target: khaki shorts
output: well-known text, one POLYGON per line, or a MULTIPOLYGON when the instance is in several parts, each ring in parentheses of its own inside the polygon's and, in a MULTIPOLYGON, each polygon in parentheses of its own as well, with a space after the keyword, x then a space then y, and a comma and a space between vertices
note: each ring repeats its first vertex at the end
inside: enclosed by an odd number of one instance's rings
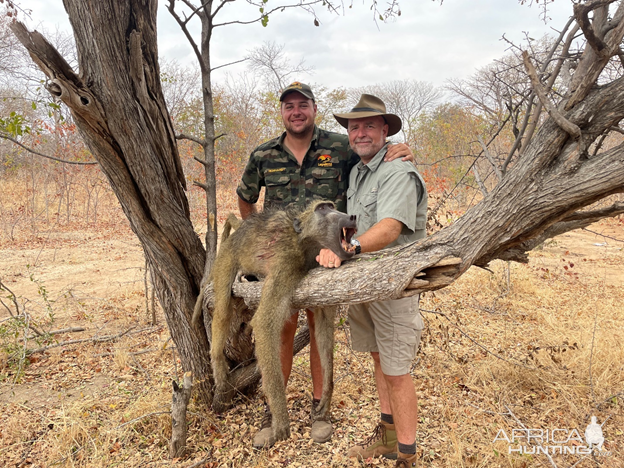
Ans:
POLYGON ((349 310, 349 320, 353 349, 362 352, 379 352, 382 371, 385 375, 395 376, 409 374, 412 362, 416 355, 420 341, 423 324, 419 311, 419 295, 401 299, 350 305, 349 310))

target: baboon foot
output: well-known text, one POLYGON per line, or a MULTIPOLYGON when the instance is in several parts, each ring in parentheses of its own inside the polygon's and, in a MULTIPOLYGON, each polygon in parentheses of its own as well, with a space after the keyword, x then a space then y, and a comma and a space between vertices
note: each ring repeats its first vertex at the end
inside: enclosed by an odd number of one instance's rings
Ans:
POLYGON ((274 442, 288 439, 290 436, 290 429, 289 424, 287 424, 283 426, 274 426, 273 429, 273 436, 274 442))
POLYGON ((221 389, 216 389, 213 398, 212 407, 213 411, 217 413, 221 413, 227 410, 231 406, 232 396, 233 398, 232 392, 225 391, 221 389))

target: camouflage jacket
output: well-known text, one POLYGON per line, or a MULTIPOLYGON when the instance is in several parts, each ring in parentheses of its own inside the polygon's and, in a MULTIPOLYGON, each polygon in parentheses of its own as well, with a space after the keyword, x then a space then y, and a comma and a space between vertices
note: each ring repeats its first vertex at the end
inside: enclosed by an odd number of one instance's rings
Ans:
POLYGON ((307 204, 316 199, 325 199, 334 201, 338 210, 346 213, 346 196, 350 169, 359 162, 359 157, 349 149, 348 136, 323 130, 315 126, 310 147, 304 158, 301 166, 283 144, 286 133, 257 147, 252 153, 237 189, 238 197, 249 203, 257 203, 262 186, 266 187, 264 207, 282 207, 291 206, 304 209, 307 204))

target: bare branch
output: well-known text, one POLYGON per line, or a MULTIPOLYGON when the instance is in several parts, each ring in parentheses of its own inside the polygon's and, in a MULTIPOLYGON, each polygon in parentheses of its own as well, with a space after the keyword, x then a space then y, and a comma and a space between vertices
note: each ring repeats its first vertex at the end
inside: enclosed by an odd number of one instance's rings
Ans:
MULTIPOLYGON (((175 0, 169 0, 169 4, 168 9, 170 13, 178 23, 192 48, 197 58, 202 72, 205 72, 205 65, 202 59, 202 56, 197 44, 190 33, 187 27, 188 22, 192 16, 184 20, 179 16, 175 10, 175 0)), ((189 5, 193 11, 193 14, 201 15, 199 11, 191 5, 189 5)))
POLYGON ((524 64, 531 81, 534 90, 542 105, 557 124, 561 128, 576 139, 581 139, 581 131, 579 127, 565 118, 555 107, 548 98, 540 82, 536 71, 529 57, 528 52, 523 51, 522 55, 524 64))
MULTIPOLYGON (((247 57, 236 61, 230 62, 210 69, 211 72, 219 69, 222 68, 239 63, 249 60, 248 59, 247 57)), ((230 1, 232 0, 227 0, 230 1)))
POLYGON ((604 58, 610 56, 610 52, 607 45, 601 38, 597 36, 592 24, 589 19, 589 13, 594 10, 601 7, 607 6, 616 0, 593 0, 586 3, 576 3, 573 8, 575 17, 585 36, 589 45, 593 48, 597 55, 604 58))
POLYGON ((475 179, 480 190, 483 195, 486 196, 488 192, 487 188, 484 184, 479 172, 477 164, 473 164, 472 168, 475 179))
POLYGON ((209 188, 207 185, 201 182, 195 180, 194 182, 193 180, 193 185, 200 187, 205 191, 208 192, 209 188))
POLYGON ((215 17, 218 13, 225 5, 226 3, 230 3, 234 1, 235 0, 223 0, 221 3, 214 11, 211 15, 211 20, 214 20, 215 17))
POLYGON ((306 8, 323 2, 323 0, 313 0, 307 3, 302 1, 296 4, 287 5, 276 7, 256 18, 252 20, 246 21, 233 21, 221 23, 213 24, 213 28, 234 24, 238 24, 243 25, 251 24, 259 22, 264 18, 269 16, 277 11, 283 11, 288 8, 299 8, 306 9, 306 8))
POLYGON ((70 161, 61 159, 41 153, 31 148, 26 146, 17 140, 10 136, 0 132, 0 138, 8 140, 16 144, 32 154, 46 158, 52 160, 66 164, 81 165, 97 165, 98 161, 90 162, 70 161))
MULTIPOLYGON (((573 40, 580 27, 576 24, 568 34, 563 46, 558 60, 554 67, 546 84, 546 92, 550 92, 555 81, 559 75, 563 65, 568 56, 569 50, 573 40)), ((525 117, 525 126, 528 122, 530 117, 531 124, 526 131, 521 131, 519 136, 522 143, 520 153, 526 148, 532 139, 535 130, 537 126, 542 109, 541 101, 536 105, 532 112, 529 111, 533 101, 533 95, 530 99, 530 104, 525 117)), ((541 71, 544 72, 548 63, 549 63, 562 40, 566 32, 569 28, 574 20, 573 16, 563 28, 545 60, 541 71)), ((510 152, 510 155, 514 153, 510 152)))
POLYGON ((583 229, 592 224, 602 219, 619 215, 624 213, 624 203, 616 203, 603 209, 574 212, 547 229, 539 236, 523 243, 501 255, 499 259, 506 260, 511 260, 523 263, 529 262, 527 253, 548 239, 567 232, 577 229, 583 229))
POLYGON ((128 334, 132 335, 140 333, 147 331, 153 330, 157 327, 148 327, 142 328, 133 332, 131 331, 137 327, 132 327, 116 335, 110 335, 99 337, 95 337, 83 339, 70 340, 30 350, 28 350, 28 354, 31 354, 43 352, 49 349, 64 346, 75 344, 90 342, 93 343, 99 343, 104 342, 113 341, 122 337, 128 334))
POLYGON ((478 141, 482 148, 483 153, 486 158, 490 163, 494 170, 497 178, 499 182, 503 180, 503 174, 500 170, 494 159, 490 153, 485 143, 480 135, 477 136, 478 141))
POLYGON ((206 161, 197 157, 192 158, 201 164, 205 166, 208 164, 206 161))
POLYGON ((178 140, 182 140, 184 139, 192 141, 198 144, 203 147, 207 145, 207 143, 205 139, 203 139, 190 135, 183 133, 179 133, 181 134, 176 134, 175 137, 178 140))

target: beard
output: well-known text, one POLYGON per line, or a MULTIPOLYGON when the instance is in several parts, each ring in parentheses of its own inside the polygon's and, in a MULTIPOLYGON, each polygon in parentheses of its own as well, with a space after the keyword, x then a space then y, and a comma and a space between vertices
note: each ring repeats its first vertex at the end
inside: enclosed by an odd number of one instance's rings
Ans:
POLYGON ((383 146, 383 142, 381 145, 377 144, 377 145, 372 141, 367 141, 363 142, 356 142, 351 146, 353 151, 362 159, 366 161, 372 159, 379 151, 383 146))
POLYGON ((290 134, 296 136, 304 135, 308 133, 313 130, 314 126, 314 121, 308 122, 302 125, 299 124, 295 125, 285 120, 284 124, 286 131, 290 134))

